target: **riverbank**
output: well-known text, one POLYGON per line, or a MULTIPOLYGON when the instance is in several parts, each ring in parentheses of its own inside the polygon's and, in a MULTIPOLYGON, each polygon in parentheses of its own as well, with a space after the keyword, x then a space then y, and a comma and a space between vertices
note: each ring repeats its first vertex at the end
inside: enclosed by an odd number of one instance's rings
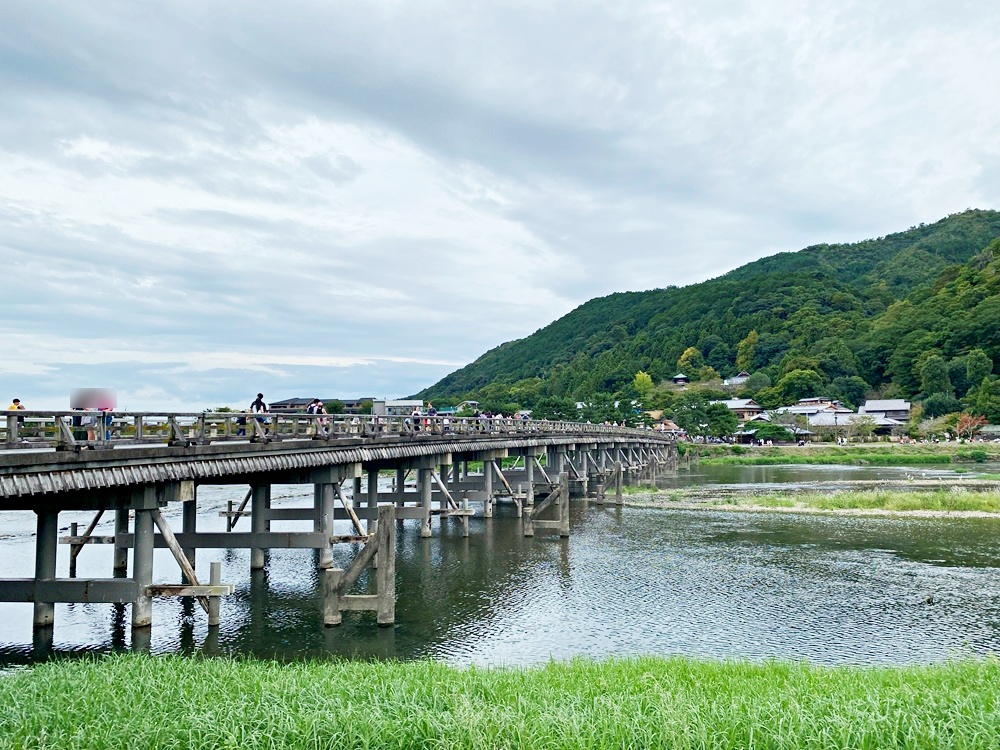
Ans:
POLYGON ((907 444, 891 443, 875 443, 841 446, 809 443, 803 446, 749 446, 722 444, 714 445, 683 445, 685 452, 693 451, 703 463, 722 465, 775 465, 790 464, 855 465, 889 466, 971 464, 1000 461, 1000 444, 988 443, 907 444))
POLYGON ((994 748, 1000 745, 1000 662, 994 659, 905 668, 822 668, 803 663, 711 662, 677 658, 642 658, 597 662, 578 660, 529 669, 460 669, 433 662, 298 662, 285 664, 263 661, 125 655, 106 658, 51 662, 0 677, 0 748, 118 748, 123 747, 254 748, 610 748, 614 747, 729 748, 766 747, 799 748, 994 748))
POLYGON ((862 489, 822 491, 814 490, 761 491, 745 490, 734 491, 721 488, 705 487, 688 490, 656 490, 636 488, 626 493, 625 504, 634 507, 683 509, 688 510, 724 510, 816 512, 858 514, 975 517, 1000 516, 1000 489, 995 482, 969 482, 965 486, 919 490, 886 489, 881 487, 862 489))

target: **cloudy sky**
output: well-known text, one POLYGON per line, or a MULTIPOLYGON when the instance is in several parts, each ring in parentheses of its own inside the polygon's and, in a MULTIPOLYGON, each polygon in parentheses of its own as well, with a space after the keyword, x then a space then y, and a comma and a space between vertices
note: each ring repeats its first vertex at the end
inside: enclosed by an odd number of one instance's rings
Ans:
POLYGON ((1000 4, 993 0, 610 1, 516 2, 288 1, 32 2, 0 6, 0 396, 38 408, 66 408, 71 387, 115 387, 121 408, 190 410, 248 403, 259 390, 271 400, 295 396, 403 396, 426 386, 501 342, 527 335, 596 295, 694 283, 774 252, 883 235, 971 207, 1000 209, 1000 4))

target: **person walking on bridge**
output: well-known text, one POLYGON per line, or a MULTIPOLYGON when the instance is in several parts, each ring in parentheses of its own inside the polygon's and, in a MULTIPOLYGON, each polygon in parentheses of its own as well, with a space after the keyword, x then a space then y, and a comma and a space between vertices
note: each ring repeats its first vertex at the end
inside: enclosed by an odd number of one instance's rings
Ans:
MULTIPOLYGON (((252 403, 250 407, 250 412, 254 414, 262 414, 267 413, 268 409, 266 402, 264 402, 262 393, 258 393, 256 398, 252 403)), ((267 418, 258 415, 255 420, 262 425, 267 424, 267 418)), ((266 427, 264 431, 266 435, 268 431, 266 427)))

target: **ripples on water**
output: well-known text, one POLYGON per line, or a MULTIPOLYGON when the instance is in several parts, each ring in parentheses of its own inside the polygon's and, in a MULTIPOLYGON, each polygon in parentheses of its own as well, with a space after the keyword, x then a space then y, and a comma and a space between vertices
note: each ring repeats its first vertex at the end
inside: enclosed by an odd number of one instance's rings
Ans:
MULTIPOLYGON (((315 551, 277 550, 270 553, 267 570, 250 576, 247 550, 198 550, 199 570, 211 560, 223 561, 223 580, 238 584, 234 595, 224 600, 222 627, 210 634, 202 611, 189 602, 156 600, 151 645, 153 652, 245 653, 280 658, 340 656, 412 659, 430 657, 460 664, 526 664, 581 655, 680 654, 689 656, 805 659, 824 664, 923 663, 997 650, 1000 619, 1000 523, 993 519, 903 519, 615 508, 573 505, 573 536, 567 543, 545 533, 526 540, 510 508, 500 507, 494 520, 471 519, 469 538, 463 538, 458 523, 435 526, 432 540, 421 540, 415 522, 400 524, 397 540, 397 622, 394 628, 377 629, 372 615, 348 613, 341 628, 323 628, 315 551)), ((130 647, 128 606, 64 604, 56 606, 55 648, 56 652, 104 651, 130 647)), ((17 663, 45 655, 31 648, 31 605, 0 604, 0 663, 17 663)), ((6 523, 7 540, 0 541, 0 576, 30 576, 33 561, 32 514, 6 523)), ((241 499, 233 488, 202 488, 200 529, 219 529, 226 498, 241 499)), ((80 576, 107 576, 111 565, 111 547, 88 547, 80 557, 80 576)), ((311 491, 284 487, 275 497, 274 506, 310 503, 311 491)), ((166 551, 156 550, 157 581, 176 581, 175 566, 166 551)), ((65 575, 68 550, 60 546, 59 575, 65 575)), ((339 566, 348 563, 350 550, 338 548, 339 566)), ((275 530, 295 528, 292 524, 274 524, 275 530)))

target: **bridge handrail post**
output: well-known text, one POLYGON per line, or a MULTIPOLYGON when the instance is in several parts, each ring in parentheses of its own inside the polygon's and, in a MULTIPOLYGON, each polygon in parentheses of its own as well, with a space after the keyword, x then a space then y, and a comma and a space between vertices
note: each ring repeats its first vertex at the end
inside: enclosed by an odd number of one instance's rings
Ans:
POLYGON ((6 416, 7 436, 6 442, 10 446, 14 445, 20 442, 19 434, 19 418, 13 413, 9 412, 6 416))

